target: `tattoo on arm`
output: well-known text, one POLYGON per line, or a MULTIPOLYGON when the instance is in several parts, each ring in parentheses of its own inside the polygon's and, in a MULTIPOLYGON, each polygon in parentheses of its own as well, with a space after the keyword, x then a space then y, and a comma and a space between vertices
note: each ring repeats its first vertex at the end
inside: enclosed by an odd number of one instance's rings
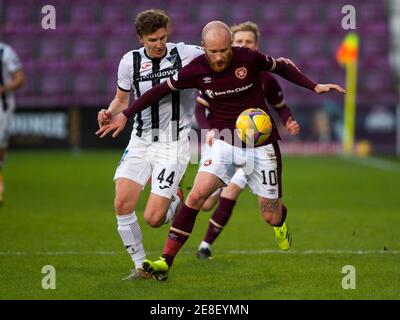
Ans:
POLYGON ((278 213, 279 203, 279 199, 269 199, 265 201, 263 201, 260 205, 261 211, 263 212, 267 212, 278 213))

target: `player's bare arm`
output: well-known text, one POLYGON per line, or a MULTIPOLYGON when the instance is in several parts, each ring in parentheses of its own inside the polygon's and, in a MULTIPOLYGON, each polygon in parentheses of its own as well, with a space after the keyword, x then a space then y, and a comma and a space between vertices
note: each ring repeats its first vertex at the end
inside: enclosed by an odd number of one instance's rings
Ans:
POLYGON ((0 86, 0 93, 5 93, 17 90, 18 89, 25 83, 25 75, 23 70, 21 69, 19 70, 18 70, 14 73, 11 81, 2 86, 0 86))
POLYGON ((113 116, 114 116, 121 112, 127 108, 129 103, 130 93, 119 89, 118 87, 114 98, 107 109, 102 109, 98 112, 98 116, 97 118, 99 126, 100 129, 102 126, 110 123, 113 116))

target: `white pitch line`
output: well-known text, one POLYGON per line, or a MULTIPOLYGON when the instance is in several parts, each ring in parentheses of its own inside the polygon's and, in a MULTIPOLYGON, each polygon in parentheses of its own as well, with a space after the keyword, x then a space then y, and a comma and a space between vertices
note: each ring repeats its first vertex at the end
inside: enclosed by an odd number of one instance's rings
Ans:
MULTIPOLYGON (((289 254, 310 255, 315 254, 319 255, 330 254, 335 254, 344 255, 348 254, 357 255, 370 255, 383 254, 398 255, 400 254, 400 250, 338 250, 334 249, 316 250, 291 250, 287 252, 283 252, 279 250, 274 250, 215 250, 219 254, 249 255, 274 254, 289 254)), ((123 254, 123 252, 111 251, 89 251, 85 252, 75 251, 38 251, 34 252, 24 251, 0 251, 0 256, 111 256, 123 254)), ((181 252, 181 254, 190 255, 195 254, 195 251, 186 250, 181 252)), ((149 255, 159 254, 161 252, 146 252, 149 255)))
POLYGON ((352 156, 344 156, 340 159, 349 161, 353 163, 362 165, 366 166, 385 171, 394 172, 400 172, 400 166, 397 162, 378 158, 374 157, 359 158, 352 156))

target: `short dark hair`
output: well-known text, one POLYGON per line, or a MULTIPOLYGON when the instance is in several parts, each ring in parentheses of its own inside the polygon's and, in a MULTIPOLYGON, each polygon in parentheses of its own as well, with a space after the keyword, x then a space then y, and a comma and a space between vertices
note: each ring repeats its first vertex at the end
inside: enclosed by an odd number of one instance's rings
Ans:
POLYGON ((254 33, 256 42, 257 44, 260 36, 260 34, 259 30, 258 25, 250 21, 248 21, 235 25, 231 26, 232 38, 238 32, 243 31, 247 31, 252 32, 254 33))
POLYGON ((161 28, 167 28, 170 20, 169 16, 163 11, 158 9, 151 9, 142 12, 137 15, 135 21, 135 26, 137 34, 141 37, 155 32, 161 28))

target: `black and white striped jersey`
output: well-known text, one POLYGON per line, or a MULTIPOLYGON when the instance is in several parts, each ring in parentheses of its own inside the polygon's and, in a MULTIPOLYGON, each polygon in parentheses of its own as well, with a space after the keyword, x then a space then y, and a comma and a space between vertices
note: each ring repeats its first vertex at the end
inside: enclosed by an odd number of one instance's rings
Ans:
MULTIPOLYGON (((189 45, 182 43, 167 43, 167 53, 162 59, 152 59, 147 56, 143 47, 137 50, 133 50, 125 54, 120 63, 118 71, 118 86, 120 90, 132 92, 135 99, 154 86, 165 81, 198 56, 204 53, 203 49, 197 46, 189 45)), ((169 141, 177 140, 181 137, 187 136, 191 126, 191 121, 194 109, 194 99, 193 90, 184 90, 175 92, 165 97, 157 103, 135 115, 132 134, 149 141, 169 141)))
MULTIPOLYGON (((12 47, 0 41, 0 86, 2 86, 11 80, 12 74, 21 69, 22 65, 18 56, 12 47)), ((15 107, 15 98, 13 92, 8 92, 0 95, 0 110, 13 110, 15 107)))

